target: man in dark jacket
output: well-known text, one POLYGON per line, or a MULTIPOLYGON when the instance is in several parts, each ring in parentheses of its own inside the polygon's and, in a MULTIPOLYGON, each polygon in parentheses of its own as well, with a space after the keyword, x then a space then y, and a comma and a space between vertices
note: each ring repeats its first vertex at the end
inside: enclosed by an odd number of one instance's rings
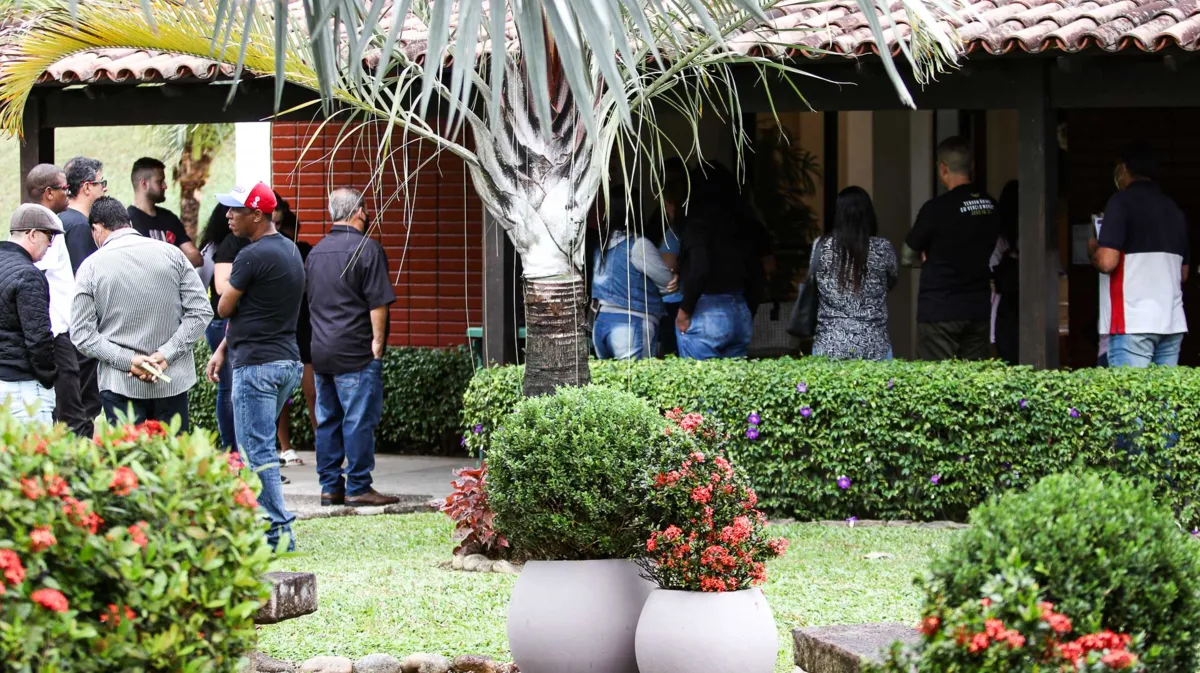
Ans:
POLYGON ((52 211, 40 204, 23 204, 13 214, 10 221, 10 241, 0 242, 0 395, 13 418, 51 423, 55 405, 54 385, 57 373, 54 358, 54 345, 49 312, 49 286, 44 274, 33 265, 47 253, 54 237, 63 233, 62 225, 52 211))

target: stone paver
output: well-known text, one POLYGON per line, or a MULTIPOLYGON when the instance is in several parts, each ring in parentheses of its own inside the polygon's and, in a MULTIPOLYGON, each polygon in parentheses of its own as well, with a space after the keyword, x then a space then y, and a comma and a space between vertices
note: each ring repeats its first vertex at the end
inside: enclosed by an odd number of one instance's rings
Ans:
POLYGON ((309 572, 268 572, 264 578, 273 586, 268 602, 259 609, 254 618, 255 624, 273 624, 316 612, 318 603, 316 576, 309 572))
POLYGON ((917 631, 910 626, 893 623, 877 623, 803 628, 793 630, 795 665, 807 673, 860 673, 862 659, 879 663, 893 642, 900 641, 910 645, 919 639, 917 631))

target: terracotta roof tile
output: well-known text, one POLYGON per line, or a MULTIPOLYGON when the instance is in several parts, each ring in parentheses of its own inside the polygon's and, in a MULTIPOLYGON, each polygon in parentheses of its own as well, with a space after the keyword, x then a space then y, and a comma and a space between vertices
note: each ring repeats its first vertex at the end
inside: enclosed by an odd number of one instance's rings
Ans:
MULTIPOLYGON (((1073 52, 1089 49, 1154 51, 1174 47, 1195 52, 1200 46, 1200 0, 967 0, 959 19, 945 19, 957 33, 968 53, 981 50, 993 54, 1012 52, 1040 53, 1049 50, 1073 52)), ((854 56, 878 51, 865 17, 853 0, 827 0, 815 3, 804 0, 794 0, 773 8, 766 23, 747 26, 744 32, 730 39, 729 45, 740 52, 782 57, 789 51, 784 44, 801 46, 789 54, 803 58, 820 58, 826 54, 854 56)), ((43 75, 42 82, 77 83, 196 79, 207 80, 230 75, 233 67, 221 66, 208 59, 130 49, 86 50, 59 61, 43 75)), ((889 17, 879 17, 890 49, 897 54, 896 39, 907 40, 911 30, 900 0, 888 0, 889 17)), ((411 58, 419 58, 427 46, 428 29, 414 14, 406 17, 399 44, 411 58)), ((511 21, 506 30, 509 40, 516 36, 511 21)), ((384 22, 390 26, 391 17, 384 16, 384 22)))

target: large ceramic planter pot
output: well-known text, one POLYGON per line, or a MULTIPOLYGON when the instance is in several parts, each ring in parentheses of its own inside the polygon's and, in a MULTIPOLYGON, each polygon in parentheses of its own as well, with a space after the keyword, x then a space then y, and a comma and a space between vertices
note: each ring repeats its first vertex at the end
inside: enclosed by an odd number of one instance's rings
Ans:
POLYGON ((755 588, 736 592, 712 593, 665 590, 655 590, 647 600, 638 624, 636 639, 636 654, 640 673, 773 673, 778 650, 777 632, 772 612, 761 590, 755 588))
POLYGON ((514 661, 523 673, 638 673, 634 644, 638 621, 644 604, 655 585, 641 578, 637 564, 627 560, 596 560, 592 561, 530 561, 523 567, 509 603, 507 629, 509 644, 514 661))

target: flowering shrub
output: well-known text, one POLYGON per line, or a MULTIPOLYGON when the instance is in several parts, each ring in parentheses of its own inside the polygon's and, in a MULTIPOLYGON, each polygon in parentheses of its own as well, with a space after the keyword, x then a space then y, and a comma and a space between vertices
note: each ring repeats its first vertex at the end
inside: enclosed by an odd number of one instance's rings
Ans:
POLYGON ((453 554, 482 554, 492 558, 500 558, 510 550, 509 541, 494 528, 494 513, 488 504, 487 485, 487 467, 485 462, 478 468, 457 468, 453 473, 456 478, 452 483, 455 490, 447 497, 441 509, 456 523, 453 539, 459 543, 453 554))
POLYGON ((1200 621, 1200 546, 1175 524, 1168 511, 1154 503, 1151 486, 1111 476, 1064 474, 1045 478, 1028 491, 996 498, 972 512, 972 527, 956 537, 949 549, 932 563, 926 605, 960 605, 980 598, 996 574, 1004 571, 1014 553, 1031 562, 1029 572, 1045 600, 1057 605, 1084 634, 1108 629, 1144 637, 1145 665, 1154 671, 1191 671, 1197 668, 1196 626, 1200 621))
POLYGON ((982 595, 953 608, 940 601, 928 606, 920 623, 921 641, 912 649, 895 645, 881 666, 868 668, 868 673, 941 673, 947 671, 971 671, 975 673, 1034 673, 1040 671, 1074 671, 1096 673, 1107 671, 1140 672, 1146 668, 1139 654, 1143 645, 1139 638, 1107 630, 1086 633, 1078 631, 1071 618, 1057 610, 1055 605, 1043 599, 1041 589, 1016 556, 1007 563, 1004 571, 992 577, 986 584, 982 595))
MULTIPOLYGON (((1155 482, 1155 499, 1171 508, 1186 529, 1200 526, 1200 472, 1195 455, 1200 435, 1200 369, 1174 368, 1038 371, 991 362, 833 362, 824 358, 700 361, 670 358, 661 360, 591 362, 592 382, 632 392, 662 411, 678 407, 699 411, 732 431, 728 452, 757 490, 762 508, 770 514, 804 520, 862 518, 965 520, 968 511, 999 491, 1027 488, 1043 476, 1068 469, 1077 462, 1155 482), (753 412, 760 423, 747 422, 753 412)), ((480 370, 463 397, 463 423, 471 449, 489 448, 493 430, 521 399, 521 367, 480 370), (484 429, 478 436, 470 431, 477 424, 484 429)))
POLYGON ((645 402, 625 392, 599 386, 560 389, 556 394, 523 400, 492 435, 493 442, 488 453, 488 500, 495 514, 495 527, 524 555, 537 560, 575 560, 631 557, 643 552, 650 529, 646 514, 652 466, 664 463, 683 439, 665 435, 666 421, 645 402))
POLYGON ((737 591, 761 584, 766 580, 765 560, 784 554, 789 543, 785 538, 769 539, 764 534, 765 516, 754 508, 758 498, 720 449, 726 439, 723 432, 698 413, 684 414, 678 407, 665 415, 675 425, 666 427, 666 434, 682 433, 694 439, 696 449, 672 469, 655 474, 650 501, 654 518, 663 524, 649 536, 642 565, 646 575, 664 589, 712 592, 737 591))
POLYGON ((253 616, 270 591, 262 582, 271 554, 254 507, 255 476, 212 447, 205 436, 173 438, 173 431, 153 421, 137 426, 101 427, 95 441, 75 438, 60 427, 49 430, 37 425, 22 425, 0 409, 0 655, 5 671, 236 671, 255 642, 253 616), (238 496, 248 491, 249 502, 238 496))

